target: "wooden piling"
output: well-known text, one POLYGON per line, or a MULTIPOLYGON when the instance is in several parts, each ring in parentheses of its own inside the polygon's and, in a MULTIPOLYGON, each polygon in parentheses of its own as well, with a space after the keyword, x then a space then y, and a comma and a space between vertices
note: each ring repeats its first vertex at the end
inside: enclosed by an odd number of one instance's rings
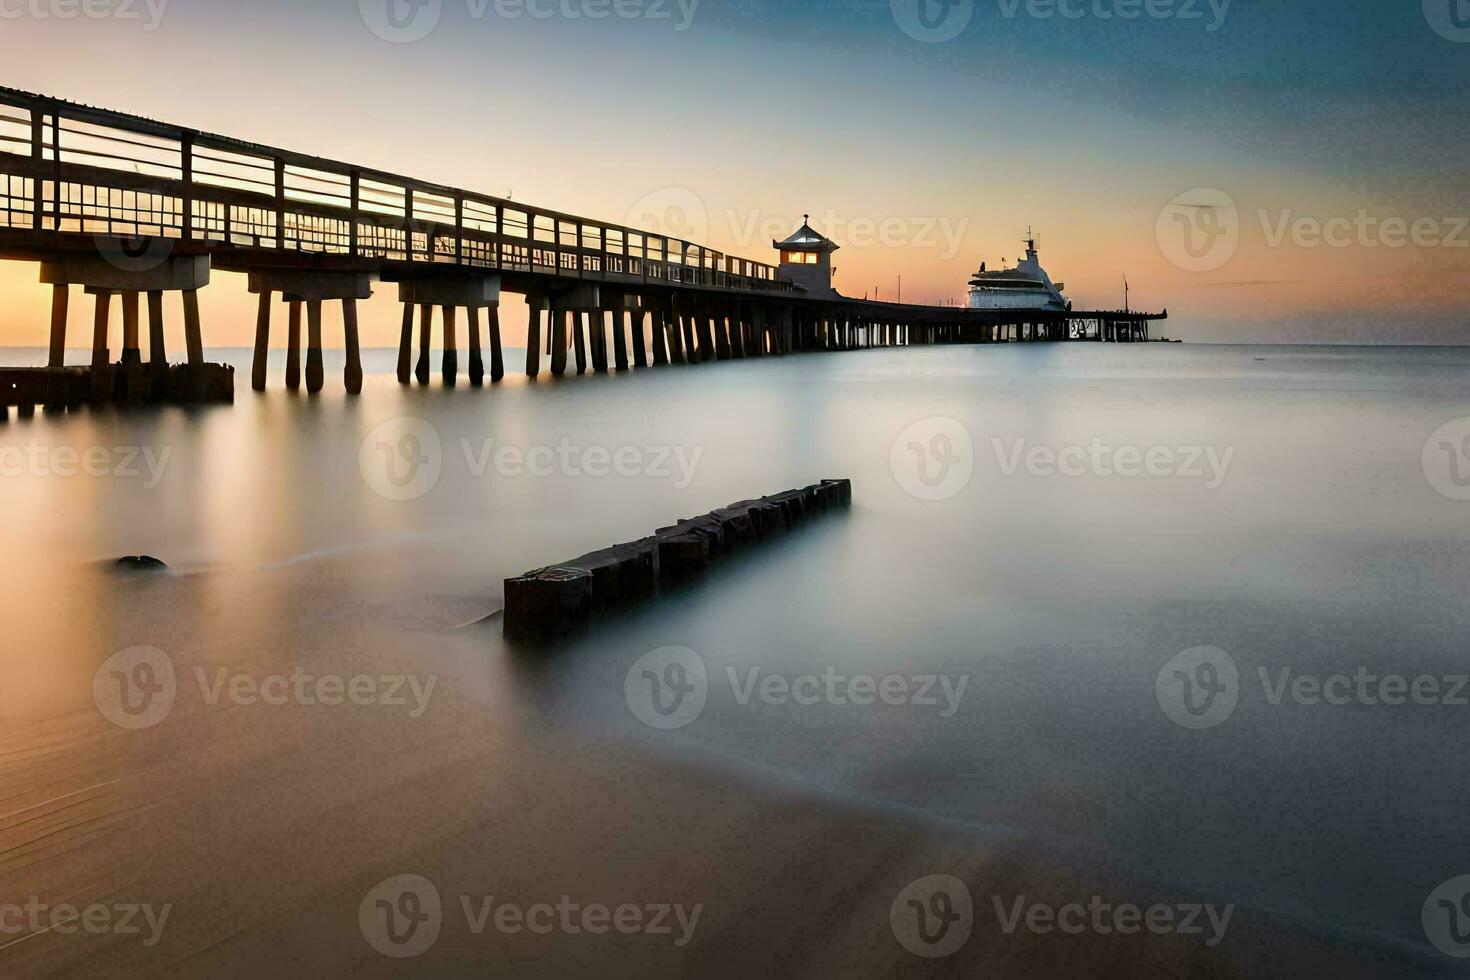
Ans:
POLYGON ((363 370, 361 360, 357 300, 353 298, 345 298, 343 302, 344 342, 346 350, 346 363, 344 371, 344 387, 349 395, 357 395, 361 393, 363 382, 363 370))
POLYGON ((301 343, 301 321, 302 317, 301 300, 288 300, 288 345, 285 384, 288 390, 299 390, 301 375, 300 351, 301 343))
POLYGON ((318 394, 324 388, 324 371, 322 345, 322 300, 310 300, 307 304, 308 334, 307 348, 306 385, 309 394, 318 394))
POLYGON ((48 366, 55 368, 64 367, 64 362, 70 288, 69 284, 56 284, 53 286, 48 366))
POLYGON ((399 383, 403 385, 409 384, 412 376, 412 338, 414 318, 414 305, 404 302, 397 367, 397 378, 399 383))
POLYGON ((272 292, 263 289, 259 295, 256 331, 252 365, 252 390, 259 392, 266 390, 272 292))

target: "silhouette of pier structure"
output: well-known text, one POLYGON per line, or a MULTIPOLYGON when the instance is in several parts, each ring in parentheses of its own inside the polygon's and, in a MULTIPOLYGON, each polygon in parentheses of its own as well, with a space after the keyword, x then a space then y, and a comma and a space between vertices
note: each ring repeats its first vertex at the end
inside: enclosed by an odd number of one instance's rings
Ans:
POLYGON ((382 286, 395 286, 403 309, 397 372, 401 383, 429 382, 437 319, 443 381, 457 383, 463 349, 470 384, 500 381, 507 369, 498 316, 502 293, 523 294, 531 315, 524 369, 527 375, 597 372, 814 351, 941 343, 1148 339, 1148 323, 1168 315, 1124 312, 1064 313, 980 310, 854 300, 832 291, 826 259, 837 245, 787 239, 778 266, 726 254, 704 245, 399 175, 0 87, 0 258, 36 261, 53 294, 48 367, 23 375, 0 369, 0 405, 64 396, 70 404, 83 387, 101 401, 124 389, 186 400, 211 398, 234 383, 206 366, 198 296, 214 269, 245 274, 259 304, 250 384, 264 391, 277 302, 286 307, 286 387, 320 391, 325 384, 322 351, 326 306, 339 303, 347 392, 362 390, 357 304, 382 286), (76 286, 94 299, 90 384, 82 385, 65 359, 70 304, 76 286), (169 296, 182 305, 186 364, 168 364, 163 313, 169 296), (122 311, 121 358, 111 362, 113 297, 122 311), (146 297, 150 361, 143 363, 139 331, 146 297))

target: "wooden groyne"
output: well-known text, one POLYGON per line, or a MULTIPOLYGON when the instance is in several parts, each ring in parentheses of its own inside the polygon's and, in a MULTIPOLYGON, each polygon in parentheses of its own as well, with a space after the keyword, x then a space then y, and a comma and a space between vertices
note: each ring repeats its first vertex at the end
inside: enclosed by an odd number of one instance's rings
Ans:
POLYGON ((750 544, 779 536, 815 517, 851 505, 851 482, 836 479, 754 500, 745 500, 657 531, 648 538, 590 553, 568 562, 540 569, 505 581, 505 634, 513 638, 530 639, 553 637, 586 628, 596 616, 648 598, 662 587, 684 583, 702 574, 712 561, 750 544))

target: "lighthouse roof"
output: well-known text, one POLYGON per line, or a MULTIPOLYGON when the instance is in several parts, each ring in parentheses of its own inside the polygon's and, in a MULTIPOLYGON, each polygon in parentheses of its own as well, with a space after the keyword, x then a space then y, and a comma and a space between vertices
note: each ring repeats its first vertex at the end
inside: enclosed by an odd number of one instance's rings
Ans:
POLYGON ((778 242, 773 241, 773 247, 779 249, 805 251, 836 251, 840 247, 810 227, 809 221, 810 215, 804 215, 804 221, 801 227, 785 240, 778 242))

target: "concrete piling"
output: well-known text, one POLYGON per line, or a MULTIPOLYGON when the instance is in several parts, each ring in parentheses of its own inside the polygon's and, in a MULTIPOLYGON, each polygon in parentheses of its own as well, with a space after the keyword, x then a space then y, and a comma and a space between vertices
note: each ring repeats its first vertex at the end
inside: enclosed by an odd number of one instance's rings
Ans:
POLYGON ((122 291, 120 296, 123 319, 123 334, 124 338, 121 363, 125 365, 133 366, 142 364, 139 330, 140 322, 140 297, 137 291, 122 291))

